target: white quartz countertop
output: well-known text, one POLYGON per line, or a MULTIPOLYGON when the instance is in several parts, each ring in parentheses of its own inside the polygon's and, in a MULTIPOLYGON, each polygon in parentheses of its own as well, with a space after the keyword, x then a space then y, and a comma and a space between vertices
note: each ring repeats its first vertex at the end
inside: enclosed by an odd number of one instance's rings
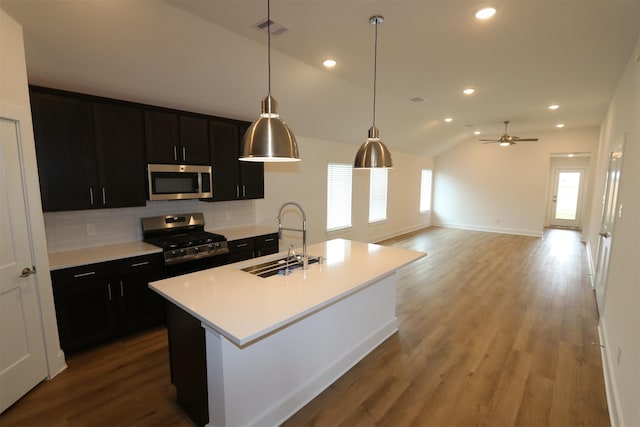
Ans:
POLYGON ((377 281, 404 266, 423 257, 426 253, 398 248, 339 239, 308 246, 308 255, 325 257, 321 264, 310 264, 308 270, 296 269, 289 276, 279 275, 263 278, 244 272, 242 268, 286 256, 286 251, 250 260, 150 283, 151 288, 197 318, 206 326, 218 332, 239 346, 243 346, 349 295, 377 281))
POLYGON ((130 242, 86 248, 57 252, 48 253, 49 257, 50 269, 55 270, 120 259, 162 252, 162 249, 154 245, 139 241, 130 242))
POLYGON ((224 235, 228 241, 264 235, 278 232, 278 226, 269 227, 271 226, 253 225, 246 225, 244 226, 238 226, 226 228, 216 228, 209 231, 214 233, 224 235))

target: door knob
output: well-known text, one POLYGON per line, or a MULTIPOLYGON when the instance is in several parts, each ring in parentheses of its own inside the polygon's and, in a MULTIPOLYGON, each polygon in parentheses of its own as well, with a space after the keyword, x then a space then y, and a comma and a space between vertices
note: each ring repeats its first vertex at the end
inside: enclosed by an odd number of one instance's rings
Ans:
POLYGON ((604 238, 608 238, 611 237, 611 233, 607 231, 608 232, 600 232, 599 235, 604 238))
POLYGON ((29 268, 27 267, 22 269, 22 271, 20 277, 23 278, 29 277, 31 275, 35 274, 36 272, 35 266, 32 267, 34 268, 29 268))

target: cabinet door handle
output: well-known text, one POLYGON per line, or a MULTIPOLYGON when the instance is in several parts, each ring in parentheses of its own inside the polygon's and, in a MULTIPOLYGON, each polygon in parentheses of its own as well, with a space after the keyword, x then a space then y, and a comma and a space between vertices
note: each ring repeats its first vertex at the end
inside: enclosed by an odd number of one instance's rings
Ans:
POLYGON ((186 161, 186 148, 184 145, 182 148, 182 155, 183 161, 186 161))
POLYGON ((90 192, 90 203, 93 207, 94 203, 94 199, 93 188, 91 187, 89 188, 90 192))
POLYGON ((263 241, 267 242, 270 242, 275 240, 275 238, 268 238, 263 241))
POLYGON ((76 278, 83 277, 94 275, 96 274, 95 271, 93 271, 89 272, 76 274, 72 277, 76 278))
POLYGON ((242 187, 243 189, 243 198, 246 197, 246 187, 243 183, 242 187))
POLYGON ((119 281, 120 287, 120 296, 123 297, 124 297, 123 284, 123 282, 121 281, 119 281))
POLYGON ((131 264, 131 267, 137 267, 147 265, 149 264, 149 261, 144 261, 146 262, 142 262, 131 264))
POLYGON ((106 194, 104 186, 102 189, 102 201, 103 205, 106 205, 106 194))
POLYGON ((240 197, 239 192, 239 185, 236 185, 236 197, 238 198, 240 197))
POLYGON ((178 160, 177 155, 177 146, 174 146, 173 148, 174 156, 174 160, 176 161, 178 160))
POLYGON ((110 283, 106 284, 108 285, 108 297, 111 302, 112 299, 112 293, 110 283))
POLYGON ((248 246, 248 243, 242 243, 244 244, 239 244, 235 246, 238 248, 248 246))

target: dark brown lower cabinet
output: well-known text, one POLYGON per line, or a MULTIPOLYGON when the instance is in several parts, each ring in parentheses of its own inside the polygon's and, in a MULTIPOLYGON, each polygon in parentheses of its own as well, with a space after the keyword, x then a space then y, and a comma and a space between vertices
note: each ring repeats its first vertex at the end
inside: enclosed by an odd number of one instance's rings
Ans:
POLYGON ((242 261, 257 257, 279 252, 279 242, 278 233, 271 233, 264 235, 234 240, 228 242, 229 253, 228 258, 230 263, 242 261))
POLYGON ((176 398, 178 403, 188 416, 198 425, 204 426, 209 422, 207 377, 205 333, 200 321, 174 304, 167 302, 167 322, 169 345, 171 381, 176 389, 176 398))
POLYGON ((61 348, 69 355, 112 339, 164 323, 164 300, 148 288, 148 282, 161 278, 163 262, 161 253, 139 257, 87 265, 52 271, 51 274, 61 348))

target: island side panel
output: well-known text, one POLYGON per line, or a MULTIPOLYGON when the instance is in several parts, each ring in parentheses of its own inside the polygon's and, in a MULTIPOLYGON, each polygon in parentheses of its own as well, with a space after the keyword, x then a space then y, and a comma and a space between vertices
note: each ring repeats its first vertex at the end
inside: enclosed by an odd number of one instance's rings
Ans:
POLYGON ((167 313, 167 324, 169 343, 171 381, 176 389, 176 400, 181 407, 197 425, 203 426, 209 422, 208 406, 207 371, 205 340, 205 334, 200 321, 177 306, 167 301, 166 305, 167 313))
POLYGON ((316 396, 397 330, 396 309, 396 273, 394 272, 354 294, 250 344, 240 347, 205 326, 206 334, 210 426, 217 427, 248 425, 273 426, 280 424, 316 396))

